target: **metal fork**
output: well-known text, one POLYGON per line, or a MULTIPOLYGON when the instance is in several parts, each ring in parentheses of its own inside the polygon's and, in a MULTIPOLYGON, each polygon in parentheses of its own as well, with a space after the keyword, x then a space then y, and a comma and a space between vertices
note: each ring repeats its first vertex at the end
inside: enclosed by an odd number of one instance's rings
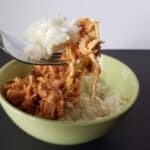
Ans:
POLYGON ((25 63, 31 64, 34 65, 58 65, 67 64, 67 62, 62 60, 60 60, 60 55, 61 57, 62 52, 58 52, 53 54, 48 60, 43 60, 45 59, 41 60, 37 61, 38 60, 32 60, 27 57, 24 51, 25 43, 21 41, 16 38, 11 36, 0 30, 0 49, 4 51, 7 54, 11 56, 17 60, 22 62, 25 63))

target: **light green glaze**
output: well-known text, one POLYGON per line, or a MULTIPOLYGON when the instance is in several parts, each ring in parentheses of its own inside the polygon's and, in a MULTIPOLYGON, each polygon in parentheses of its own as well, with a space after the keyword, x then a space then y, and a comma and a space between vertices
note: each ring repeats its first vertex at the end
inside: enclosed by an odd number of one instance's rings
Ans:
MULTIPOLYGON (((89 121, 79 121, 75 122, 63 121, 54 121, 43 119, 38 118, 30 115, 19 110, 11 105, 6 101, 2 95, 0 95, 0 102, 7 115, 12 119, 14 123, 26 132, 34 137, 42 140, 46 142, 65 145, 78 144, 87 142, 102 136, 110 130, 113 126, 127 111, 133 105, 136 100, 139 90, 139 83, 135 75, 131 69, 121 62, 111 57, 102 54, 101 60, 102 72, 102 76, 105 80, 108 85, 109 85, 113 92, 120 92, 129 99, 129 103, 123 111, 110 117, 106 117, 102 119, 100 119, 89 121)), ((32 66, 20 63, 16 61, 12 61, 1 68, 0 73, 0 83, 4 83, 9 80, 16 76, 23 76, 29 72, 32 66)))

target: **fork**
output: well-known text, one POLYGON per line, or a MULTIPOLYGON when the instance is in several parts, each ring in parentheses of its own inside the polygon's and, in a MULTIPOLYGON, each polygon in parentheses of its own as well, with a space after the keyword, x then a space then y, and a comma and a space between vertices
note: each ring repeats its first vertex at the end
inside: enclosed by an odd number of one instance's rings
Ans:
POLYGON ((11 56, 15 59, 21 62, 30 64, 35 65, 58 65, 67 64, 67 61, 61 60, 60 61, 60 57, 62 53, 62 52, 58 51, 60 52, 53 53, 51 57, 47 60, 43 59, 41 60, 37 60, 39 61, 35 60, 29 59, 26 55, 24 51, 25 43, 12 36, 11 36, 4 32, 0 30, 0 49, 4 51, 7 54, 11 56))

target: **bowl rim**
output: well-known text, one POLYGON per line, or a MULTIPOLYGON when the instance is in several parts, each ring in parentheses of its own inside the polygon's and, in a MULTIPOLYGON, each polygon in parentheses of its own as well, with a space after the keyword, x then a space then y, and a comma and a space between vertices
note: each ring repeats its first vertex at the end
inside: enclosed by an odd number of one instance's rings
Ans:
MULTIPOLYGON (((139 81, 136 74, 135 73, 129 66, 117 58, 110 56, 106 54, 102 54, 102 56, 113 60, 113 61, 117 61, 117 62, 122 64, 130 70, 134 77, 137 85, 137 91, 135 96, 129 104, 121 111, 114 114, 110 116, 107 116, 103 118, 98 118, 94 120, 82 120, 72 121, 54 120, 50 120, 43 118, 42 118, 35 116, 32 115, 19 109, 8 102, 4 96, 3 96, 1 92, 0 93, 0 104, 4 110, 2 102, 3 103, 9 107, 11 107, 15 112, 23 115, 29 119, 34 120, 32 121, 36 121, 43 122, 57 125, 66 126, 78 126, 94 124, 104 123, 108 121, 114 120, 114 119, 118 118, 124 114, 130 109, 132 108, 132 107, 135 103, 138 97, 139 93, 140 86, 139 81)), ((10 65, 17 62, 18 64, 18 61, 14 60, 12 60, 8 62, 0 68, 0 74, 10 65)), ((19 63, 21 63, 20 61, 19 63)))

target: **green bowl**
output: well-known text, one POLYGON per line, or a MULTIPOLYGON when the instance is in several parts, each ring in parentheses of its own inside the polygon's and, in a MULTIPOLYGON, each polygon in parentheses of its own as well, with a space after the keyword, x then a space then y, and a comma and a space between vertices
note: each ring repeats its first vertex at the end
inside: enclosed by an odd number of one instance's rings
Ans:
MULTIPOLYGON (((14 123, 23 130, 27 133, 36 138, 46 142, 64 145, 69 145, 85 143, 89 141, 93 140, 106 134, 121 117, 126 114, 128 110, 132 107, 136 100, 138 95, 139 89, 139 83, 136 76, 132 70, 128 66, 114 58, 109 56, 103 55, 101 57, 101 62, 102 72, 101 76, 105 79, 105 81, 110 87, 113 92, 120 92, 121 94, 129 99, 128 105, 120 112, 114 115, 100 119, 88 121, 78 121, 74 122, 68 121, 57 121, 42 119, 31 115, 19 110, 7 102, 5 98, 0 94, 0 102, 2 107, 14 123)), ((1 68, 0 73, 0 84, 4 83, 16 76, 24 76, 31 70, 32 66, 18 62, 13 60, 8 63, 1 68)))

